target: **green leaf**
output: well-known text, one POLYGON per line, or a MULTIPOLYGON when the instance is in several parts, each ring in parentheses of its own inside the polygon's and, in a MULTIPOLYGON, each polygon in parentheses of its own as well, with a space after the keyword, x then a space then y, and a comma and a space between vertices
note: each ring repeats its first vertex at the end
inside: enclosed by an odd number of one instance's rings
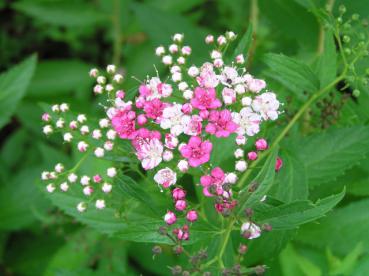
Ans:
POLYGON ((341 175, 348 169, 364 158, 369 152, 369 127, 365 126, 355 126, 355 127, 336 129, 319 134, 315 134, 309 137, 302 139, 300 137, 298 142, 296 139, 293 143, 297 144, 296 152, 298 152, 300 159, 304 162, 308 176, 309 185, 312 187, 334 179, 338 176, 341 175))
POLYGON ((334 256, 330 250, 327 251, 327 257, 330 262, 330 273, 333 275, 352 275, 352 270, 356 267, 359 260, 359 258, 363 251, 362 244, 360 243, 348 254, 347 254, 343 260, 340 260, 334 256))
POLYGON ((42 3, 35 1, 21 1, 11 5, 16 10, 43 22, 49 24, 58 26, 73 27, 83 27, 96 25, 96 24, 108 19, 108 17, 104 15, 100 12, 94 9, 92 5, 86 4, 80 2, 68 1, 64 1, 42 2, 42 3))
POLYGON ((314 204, 309 201, 297 201, 272 208, 268 211, 260 212, 256 213, 257 221, 263 223, 268 223, 272 225, 274 229, 292 229, 296 228, 300 225, 313 221, 322 217, 335 206, 341 201, 345 194, 345 189, 341 193, 319 200, 314 204))
POLYGON ((369 199, 364 199, 366 200, 357 201, 336 210, 331 214, 325 218, 319 221, 319 224, 310 224, 306 225, 300 229, 297 238, 301 242, 308 244, 320 249, 323 249, 328 246, 334 253, 341 255, 346 255, 357 246, 358 243, 362 243, 364 252, 368 252, 369 246, 369 238, 367 234, 369 231, 369 212, 367 211, 369 208, 369 199), (342 241, 343 237, 347 237, 342 241))
POLYGON ((305 167, 303 162, 291 152, 287 151, 281 156, 283 161, 283 169, 277 174, 275 183, 276 189, 276 197, 280 200, 286 202, 291 202, 297 200, 303 200, 308 198, 308 187, 306 171, 305 167))
POLYGON ((253 33, 253 29, 251 24, 250 23, 245 34, 243 35, 234 51, 231 57, 232 59, 233 61, 238 54, 244 54, 245 57, 247 57, 249 50, 250 49, 253 37, 252 38, 253 33))
POLYGON ((321 88, 325 87, 335 80, 337 72, 337 54, 334 39, 333 33, 330 31, 326 31, 324 39, 324 50, 321 56, 319 57, 317 71, 317 76, 319 76, 320 84, 321 88))
POLYGON ((26 91, 33 74, 36 64, 37 59, 35 54, 33 55, 21 63, 13 67, 6 72, 0 75, 0 129, 9 121, 9 119, 13 114, 16 109, 18 103, 22 98, 26 91))
POLYGON ((29 88, 28 96, 40 98, 41 97, 52 97, 69 94, 80 89, 85 89, 85 94, 93 80, 88 76, 88 72, 91 66, 78 60, 46 60, 48 61, 43 61, 38 64, 34 77, 31 82, 29 88))
POLYGON ((233 154, 236 148, 236 144, 234 143, 235 135, 230 135, 229 137, 225 138, 217 138, 214 136, 211 137, 210 140, 212 143, 213 147, 210 162, 214 167, 219 166, 223 168, 223 170, 232 170, 234 165, 233 162, 229 162, 230 160, 234 160, 234 156, 233 154))
POLYGON ((291 91, 294 92, 297 97, 302 100, 305 99, 303 92, 313 93, 319 89, 319 81, 317 77, 308 65, 300 61, 286 56, 282 54, 270 54, 265 55, 264 61, 270 68, 271 72, 270 77, 271 77, 278 81, 291 91))

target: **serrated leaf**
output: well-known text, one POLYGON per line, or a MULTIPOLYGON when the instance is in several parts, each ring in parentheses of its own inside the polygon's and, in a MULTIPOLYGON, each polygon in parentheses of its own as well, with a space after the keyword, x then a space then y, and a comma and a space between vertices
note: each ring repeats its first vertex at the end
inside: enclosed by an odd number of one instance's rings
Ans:
POLYGON ((18 103, 22 98, 26 91, 30 81, 33 75, 37 60, 36 55, 32 55, 32 56, 25 60, 21 63, 13 67, 9 71, 5 72, 0 75, 0 128, 2 128, 8 121, 16 109, 18 103))
POLYGON ((261 213, 256 214, 257 218, 257 221, 271 224, 274 229, 292 229, 296 228, 300 225, 313 221, 322 217, 335 206, 341 201, 345 194, 345 189, 341 193, 319 200, 315 204, 307 200, 303 201, 297 201, 272 208, 268 211, 261 213))
POLYGON ((302 100, 306 98, 303 94, 303 92, 313 93, 318 90, 320 85, 317 77, 308 65, 298 60, 286 56, 282 54, 270 54, 265 55, 264 61, 270 68, 272 73, 268 75, 278 81, 291 91, 294 92, 297 97, 302 100))
POLYGON ((315 186, 334 179, 338 176, 341 175, 348 169, 364 158, 369 152, 369 127, 365 126, 355 126, 355 127, 335 129, 319 134, 315 134, 311 136, 294 142, 298 145, 296 149, 300 158, 304 162, 308 176, 309 186, 315 186))
POLYGON ((335 254, 344 255, 348 254, 357 244, 361 242, 363 246, 364 252, 368 252, 369 246, 369 237, 367 234, 369 231, 369 212, 367 211, 369 208, 369 199, 364 199, 366 200, 357 201, 336 210, 331 214, 325 218, 320 220, 318 224, 310 224, 306 225, 300 229, 297 238, 300 241, 318 248, 323 249, 328 246, 335 254))

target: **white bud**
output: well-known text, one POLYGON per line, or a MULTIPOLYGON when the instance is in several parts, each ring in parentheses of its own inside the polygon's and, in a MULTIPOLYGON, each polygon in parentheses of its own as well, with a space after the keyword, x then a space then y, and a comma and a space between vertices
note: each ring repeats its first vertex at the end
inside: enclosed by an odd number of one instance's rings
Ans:
POLYGON ((175 44, 173 44, 169 46, 169 52, 173 54, 178 52, 178 46, 175 44))
POLYGON ((187 90, 183 92, 183 97, 187 100, 189 100, 193 98, 193 91, 191 90, 187 90))
POLYGON ((163 154, 163 160, 165 161, 169 161, 173 159, 173 155, 172 151, 168 150, 165 150, 163 154))
POLYGON ((171 74, 173 74, 177 72, 181 72, 181 68, 177 65, 175 65, 171 67, 170 70, 171 74))
POLYGON ((92 69, 91 69, 89 73, 90 77, 92 77, 96 78, 98 74, 98 69, 94 68, 92 69))
POLYGON ((104 118, 100 120, 99 123, 100 128, 105 128, 109 126, 109 120, 105 118, 104 118))
POLYGON ((238 84, 235 86, 235 90, 237 94, 244 94, 246 90, 244 85, 242 84, 238 84))
POLYGON ((189 168, 189 165, 187 160, 180 160, 177 165, 178 169, 182 172, 186 172, 189 168))
POLYGON ((112 178, 116 176, 117 172, 115 168, 113 167, 109 168, 107 170, 107 176, 112 178))
POLYGON ((236 149, 236 151, 234 153, 235 158, 242 158, 244 155, 244 151, 243 150, 239 148, 240 149, 236 149))
POLYGON ((52 193, 53 193, 55 189, 55 185, 51 183, 47 185, 46 188, 47 192, 52 193))
POLYGON ((227 32, 226 33, 226 38, 230 40, 234 40, 236 38, 236 34, 234 32, 230 31, 229 31, 227 32))
POLYGON ((178 57, 177 59, 177 63, 181 65, 185 64, 186 61, 184 57, 180 56, 182 57, 178 57))
POLYGON ((174 72, 176 73, 172 74, 172 79, 174 82, 178 82, 182 80, 182 74, 179 72, 174 72))
POLYGON ((243 54, 240 54, 236 56, 236 63, 239 64, 243 64, 245 61, 243 54))
POLYGON ((88 144, 86 142, 82 141, 80 141, 77 145, 78 150, 81 152, 85 152, 87 150, 88 146, 88 144))
POLYGON ((237 180, 237 175, 234 173, 228 173, 227 175, 226 173, 225 180, 226 183, 235 184, 237 180))
POLYGON ((63 112, 65 112, 69 110, 69 105, 65 103, 62 103, 60 106, 60 110, 63 112))
POLYGON ((225 36, 222 35, 217 38, 217 42, 219 45, 223 45, 227 43, 227 41, 225 36))
POLYGON ((77 128, 78 126, 78 125, 77 121, 74 120, 69 123, 69 128, 73 130, 77 128))
POLYGON ((107 84, 105 88, 106 90, 106 91, 110 92, 113 91, 114 88, 112 84, 107 84))
POLYGON ((246 144, 246 140, 245 136, 240 135, 236 137, 236 144, 239 145, 244 145, 246 144))
POLYGON ((215 59, 213 63, 216 68, 219 68, 223 66, 224 65, 224 61, 220 58, 216 59, 215 59))
POLYGON ((59 173, 63 172, 64 168, 64 167, 61 163, 57 163, 59 164, 56 164, 55 168, 54 168, 57 173, 59 173))
POLYGON ((179 42, 183 41, 184 35, 182 34, 176 33, 175 35, 174 33, 173 40, 173 41, 178 42, 179 42))
POLYGON ((76 174, 72 173, 68 175, 68 181, 71 183, 75 183, 77 180, 78 176, 76 174))
POLYGON ((49 178, 49 172, 45 171, 44 170, 41 174, 41 180, 48 180, 49 178))
POLYGON ((103 76, 98 76, 97 79, 97 83, 100 84, 105 84, 106 82, 106 78, 103 76))
POLYGON ((59 112, 60 110, 60 109, 59 105, 55 104, 57 105, 53 105, 51 108, 53 112, 59 112))
POLYGON ((49 134, 53 133, 53 129, 51 125, 47 125, 43 127, 43 132, 45 135, 49 135, 49 134))
POLYGON ((97 140, 101 138, 102 136, 101 130, 99 129, 95 129, 94 131, 93 129, 92 136, 93 138, 97 140))
POLYGON ((211 53, 211 58, 213 59, 217 59, 222 57, 222 55, 219 51, 215 50, 214 49, 211 53))
POLYGON ((78 202, 76 209, 77 207, 78 212, 82 212, 81 213, 85 211, 87 207, 85 203, 84 202, 80 202, 79 204, 78 202))
POLYGON ((205 39, 205 43, 208 44, 215 42, 214 41, 214 36, 212 35, 207 35, 205 39))
POLYGON ((188 70, 188 75, 192 77, 196 77, 199 73, 199 69, 195 66, 191 66, 188 70))
POLYGON ((113 78, 113 80, 117 83, 121 83, 123 79, 123 76, 120 74, 115 74, 113 78))
POLYGON ((56 179, 57 177, 55 172, 49 172, 49 179, 56 179))
POLYGON ((100 147, 97 147, 94 152, 95 156, 99 158, 103 157, 105 153, 104 149, 100 147))
POLYGON ((112 185, 108 183, 104 183, 102 187, 102 191, 105 193, 110 193, 112 189, 112 185))
POLYGON ((107 68, 106 69, 109 74, 114 74, 116 71, 116 66, 114 65, 107 65, 107 68))
POLYGON ((109 140, 114 140, 116 137, 116 131, 112 129, 111 129, 107 131, 106 136, 109 140))
POLYGON ((63 137, 64 141, 67 142, 71 142, 71 141, 73 138, 72 134, 68 132, 64 134, 63 137))
POLYGON ((64 119, 60 118, 59 118, 56 123, 56 127, 59 128, 63 128, 64 127, 64 123, 65 123, 64 119))
POLYGON ((91 179, 90 178, 90 177, 85 175, 81 177, 80 183, 85 186, 86 185, 88 185, 89 184, 91 179))
POLYGON ((69 187, 69 186, 67 182, 64 182, 60 184, 60 189, 64 192, 68 191, 69 187))
POLYGON ((113 149, 114 145, 114 143, 110 141, 106 141, 104 144, 104 149, 108 151, 111 151, 113 149))
POLYGON ((97 209, 104 209, 105 207, 105 201, 100 199, 96 200, 96 201, 95 205, 97 209))
POLYGON ((83 114, 79 114, 77 117, 77 121, 81 123, 85 122, 87 119, 85 115, 83 114))
POLYGON ((164 54, 165 52, 165 48, 162 46, 160 46, 156 48, 155 53, 157 56, 160 56, 164 54))
POLYGON ((84 195, 89 196, 93 193, 93 188, 89 186, 87 186, 83 188, 83 191, 84 195))
POLYGON ((242 172, 246 170, 247 169, 247 165, 246 161, 242 160, 238 161, 237 160, 235 167, 236 170, 242 172))
POLYGON ((168 55, 164 56, 163 55, 162 61, 165 65, 169 65, 172 64, 172 56, 168 55))
POLYGON ((188 87, 188 84, 185 82, 180 82, 178 85, 178 89, 181 91, 185 91, 188 87))
POLYGON ((250 106, 252 102, 252 98, 250 97, 243 97, 241 101, 242 101, 242 105, 245 106, 250 106))
POLYGON ((87 125, 83 125, 82 127, 81 125, 80 131, 82 135, 85 135, 89 133, 89 127, 87 125))

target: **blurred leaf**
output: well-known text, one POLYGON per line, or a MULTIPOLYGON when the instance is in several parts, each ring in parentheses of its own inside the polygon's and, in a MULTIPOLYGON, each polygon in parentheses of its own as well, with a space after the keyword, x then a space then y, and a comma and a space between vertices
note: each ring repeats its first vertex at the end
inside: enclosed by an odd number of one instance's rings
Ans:
POLYGON ((335 43, 333 33, 327 30, 325 34, 324 41, 324 50, 318 61, 318 67, 316 73, 320 80, 320 87, 322 88, 328 85, 334 81, 336 77, 337 71, 337 55, 335 43))
POLYGON ((8 169, 16 165, 19 161, 23 153, 29 138, 26 131, 22 128, 12 133, 5 142, 1 149, 0 156, 4 163, 4 167, 5 165, 9 168, 8 169))
POLYGON ((309 185, 316 186, 333 179, 342 174, 348 169, 364 158, 369 152, 369 127, 365 126, 355 126, 355 127, 335 129, 319 134, 315 134, 311 136, 295 142, 299 145, 301 145, 296 152, 298 152, 301 160, 303 160, 308 174, 309 185))
POLYGON ((340 260, 334 256, 330 250, 327 251, 327 255, 328 259, 330 262, 330 273, 333 275, 348 275, 346 276, 352 275, 352 271, 356 266, 358 262, 360 256, 363 250, 362 245, 360 242, 349 254, 347 254, 343 260, 340 260))
POLYGON ((322 217, 329 211, 334 207, 341 201, 345 194, 345 189, 341 193, 319 200, 315 204, 309 201, 297 201, 272 208, 268 211, 260 212, 257 214, 258 222, 268 223, 272 225, 273 229, 293 229, 303 224, 313 221, 322 217))
POLYGON ((251 24, 250 23, 247 29, 247 30, 240 40, 231 57, 233 61, 237 55, 242 54, 247 58, 248 57, 248 53, 252 43, 253 37, 253 29, 251 24))
POLYGON ((298 234, 297 239, 302 242, 321 249, 328 247, 335 253, 341 255, 346 255, 353 250, 358 243, 362 243, 364 252, 368 252, 369 246, 369 238, 367 234, 369 230, 369 212, 367 212, 369 205, 369 199, 357 201, 338 209, 325 218, 320 220, 318 224, 308 224, 301 228, 298 234), (343 242, 342 237, 347 237, 343 242))
POLYGON ((282 252, 279 257, 280 262, 284 276, 294 276, 298 275, 313 276, 318 276, 322 275, 321 270, 313 263, 308 259, 301 255, 295 250, 290 243, 282 252))
POLYGON ((13 67, 6 72, 0 75, 0 129, 9 121, 9 119, 16 109, 18 103, 24 95, 31 79, 35 68, 37 59, 35 55, 33 55, 21 63, 13 67))
POLYGON ((286 56, 281 54, 270 54, 265 55, 264 61, 270 68, 272 73, 269 76, 280 82, 286 87, 293 92, 300 99, 306 98, 303 94, 303 92, 313 93, 319 89, 319 81, 317 77, 313 72, 309 66, 304 63, 300 61, 286 56))
POLYGON ((18 1, 11 6, 16 10, 43 22, 46 23, 59 26, 72 27, 83 27, 96 25, 98 23, 108 19, 108 17, 99 12, 90 4, 73 1, 55 1, 51 2, 23 1, 18 1))
POLYGON ((156 8, 160 9, 164 11, 168 11, 176 13, 179 13, 187 11, 192 9, 199 5, 204 1, 200 0, 188 0, 184 1, 178 0, 153 0, 149 2, 148 3, 156 8))
POLYGON ((46 61, 43 61, 38 64, 34 77, 30 83, 28 96, 40 98, 41 97, 53 97, 68 94, 81 88, 85 88, 85 93, 89 93, 87 90, 92 81, 92 80, 88 75, 91 66, 78 60, 50 60, 46 61))

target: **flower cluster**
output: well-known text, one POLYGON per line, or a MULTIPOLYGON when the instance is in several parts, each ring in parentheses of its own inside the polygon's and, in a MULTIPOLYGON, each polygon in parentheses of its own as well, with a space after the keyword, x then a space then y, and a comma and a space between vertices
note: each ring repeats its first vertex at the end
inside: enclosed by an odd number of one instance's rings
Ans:
MULTIPOLYGON (((268 148, 268 142, 262 137, 256 139, 255 150, 245 153, 245 148, 249 138, 259 134, 263 122, 276 120, 280 113, 279 109, 280 105, 275 93, 266 89, 266 82, 251 75, 244 66, 245 58, 240 52, 229 65, 225 61, 224 54, 229 45, 237 36, 232 32, 227 32, 225 36, 216 37, 208 35, 204 42, 212 47, 209 60, 197 66, 190 63, 192 48, 184 44, 183 34, 175 34, 171 45, 167 47, 159 46, 155 53, 168 70, 170 77, 161 79, 159 75, 147 78, 139 84, 136 95, 129 94, 118 87, 124 77, 116 72, 115 66, 109 65, 105 73, 94 69, 90 70, 90 76, 96 79, 97 84, 93 88, 93 93, 105 95, 107 101, 103 104, 107 116, 99 121, 99 128, 91 129, 86 123, 87 117, 81 114, 74 118, 64 116, 69 106, 65 104, 52 106, 52 114, 46 113, 41 118, 46 124, 43 130, 47 136, 57 129, 61 132, 66 143, 76 142, 77 148, 80 152, 93 152, 96 157, 103 158, 106 152, 114 150, 114 140, 118 138, 128 142, 144 171, 152 171, 153 179, 162 191, 169 190, 174 203, 174 210, 168 211, 164 216, 165 227, 173 227, 172 232, 178 241, 188 240, 190 236, 189 226, 198 219, 199 211, 189 207, 191 203, 186 200, 186 191, 176 183, 184 173, 193 173, 202 174, 195 181, 202 190, 203 195, 214 199, 215 210, 224 216, 228 215, 237 204, 237 198, 232 190, 240 175, 248 169, 248 163, 258 159, 258 154, 268 148), (236 144, 233 169, 229 172, 218 166, 214 166, 210 163, 214 145, 220 138, 236 144), (187 222, 181 226, 176 226, 178 216, 183 216, 187 222)), ((79 177, 85 196, 92 196, 97 189, 109 194, 113 186, 100 175, 79 177)), ((260 227, 248 220, 240 228, 247 238, 257 238, 260 234, 260 227)), ((46 186, 49 192, 53 192, 57 186, 55 179, 63 179, 55 168, 55 172, 45 172, 42 179, 54 181, 46 186)), ((67 176, 67 182, 59 183, 61 191, 66 191, 68 186, 78 180, 73 168, 67 176)), ((106 207, 104 199, 98 198, 95 205, 99 209, 106 207)), ((108 178, 116 176, 117 170, 109 169, 107 173, 108 178)), ((86 210, 86 204, 81 202, 77 207, 80 212, 86 210)), ((282 166, 282 160, 277 159, 276 171, 282 166)))

